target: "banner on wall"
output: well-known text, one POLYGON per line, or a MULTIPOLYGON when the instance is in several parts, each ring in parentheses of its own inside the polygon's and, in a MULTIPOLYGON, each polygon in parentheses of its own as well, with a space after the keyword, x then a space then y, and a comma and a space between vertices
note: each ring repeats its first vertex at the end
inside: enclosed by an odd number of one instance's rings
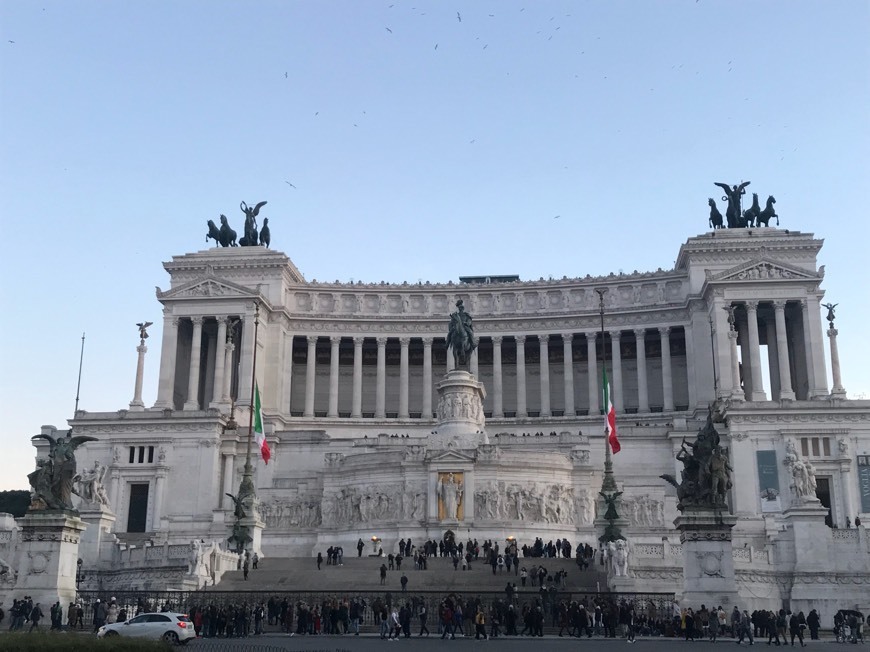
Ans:
POLYGON ((776 452, 775 450, 760 450, 756 452, 761 509, 762 513, 769 512, 782 512, 776 452))
POLYGON ((858 461, 858 476, 859 492, 861 503, 861 513, 870 513, 870 455, 859 455, 857 459, 858 461))

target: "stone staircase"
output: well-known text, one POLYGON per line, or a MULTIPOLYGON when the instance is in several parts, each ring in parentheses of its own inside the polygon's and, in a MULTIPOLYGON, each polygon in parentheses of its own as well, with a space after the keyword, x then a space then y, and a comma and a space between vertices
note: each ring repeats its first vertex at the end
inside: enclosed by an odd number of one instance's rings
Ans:
MULTIPOLYGON (((468 571, 454 570, 452 562, 449 558, 429 558, 427 570, 414 570, 413 560, 403 560, 402 570, 388 570, 385 585, 381 585, 379 571, 381 564, 387 564, 386 558, 345 556, 341 566, 328 565, 324 562, 318 571, 315 558, 305 557, 262 559, 256 571, 251 568, 248 581, 244 580, 242 571, 227 571, 212 591, 272 591, 279 592, 320 591, 401 591, 400 578, 404 573, 408 578, 408 591, 471 592, 502 592, 508 581, 517 584, 518 591, 536 593, 540 589, 529 581, 524 589, 518 574, 503 572, 492 573, 491 567, 477 560, 468 571)), ((599 587, 606 592, 606 574, 595 570, 580 570, 574 560, 553 558, 520 558, 520 568, 543 565, 551 576, 561 570, 568 572, 561 591, 576 592, 595 592, 599 587)))

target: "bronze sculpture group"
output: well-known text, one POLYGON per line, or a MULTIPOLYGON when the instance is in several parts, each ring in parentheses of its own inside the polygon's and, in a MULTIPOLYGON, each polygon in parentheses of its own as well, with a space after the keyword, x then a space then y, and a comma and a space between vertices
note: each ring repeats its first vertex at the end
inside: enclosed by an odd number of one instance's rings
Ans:
POLYGON ((718 181, 715 185, 723 189, 725 195, 721 198, 728 203, 724 220, 713 198, 708 198, 708 204, 710 208, 709 225, 712 229, 731 228, 768 227, 771 219, 776 217, 776 224, 779 225, 779 217, 775 211, 774 206, 776 200, 773 195, 769 195, 764 210, 760 206, 757 193, 752 193, 753 201, 751 207, 744 211, 741 205, 741 198, 750 182, 744 182, 738 185, 729 186, 718 181))
POLYGON ((89 436, 73 436, 70 428, 65 437, 56 438, 46 434, 35 435, 32 439, 46 439, 49 443, 49 457, 37 460, 37 469, 28 475, 31 488, 31 504, 28 511, 61 511, 76 512, 72 502, 73 487, 78 477, 76 467, 75 450, 85 442, 97 440, 89 436))
POLYGON ((459 369, 461 365, 470 366, 470 360, 472 352, 477 346, 474 337, 472 318, 470 314, 465 311, 463 300, 459 299, 456 303, 457 311, 451 314, 446 341, 448 348, 452 348, 455 369, 459 369))
POLYGON ((720 445, 720 437, 713 425, 711 408, 705 425, 699 432, 694 443, 683 440, 676 459, 682 462, 683 468, 679 483, 673 475, 664 474, 659 476, 677 489, 678 509, 681 511, 690 506, 722 509, 726 507, 726 495, 731 486, 731 467, 728 461, 728 450, 720 445))
POLYGON ((243 235, 237 242, 237 233, 229 226, 227 216, 220 214, 220 227, 216 226, 213 220, 207 220, 208 230, 206 237, 206 243, 210 239, 214 240, 216 244, 222 247, 249 246, 264 246, 269 249, 271 241, 270 230, 268 224, 268 218, 264 218, 262 227, 258 228, 257 219, 260 210, 268 201, 258 202, 254 207, 249 207, 243 200, 240 204, 240 209, 245 215, 245 221, 243 235))

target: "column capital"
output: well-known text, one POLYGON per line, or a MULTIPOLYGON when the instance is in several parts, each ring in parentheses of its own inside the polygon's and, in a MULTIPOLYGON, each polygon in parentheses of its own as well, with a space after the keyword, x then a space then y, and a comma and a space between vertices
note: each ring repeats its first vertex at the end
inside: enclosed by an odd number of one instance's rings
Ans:
POLYGON ((562 333, 561 336, 564 342, 569 342, 573 341, 574 334, 569 332, 570 333, 562 333))
POLYGON ((540 334, 538 335, 539 343, 542 345, 547 345, 551 336, 548 334, 540 334))
POLYGON ((659 327, 658 330, 661 336, 666 336, 670 334, 671 328, 670 326, 662 326, 664 327, 659 327))
POLYGON ((422 338, 424 348, 431 348, 433 344, 433 339, 435 339, 431 336, 426 336, 422 338))
POLYGON ((384 347, 385 347, 388 339, 387 337, 376 337, 376 342, 379 348, 384 347))
POLYGON ((306 340, 309 347, 311 347, 315 346, 318 339, 318 336, 308 335, 310 336, 306 336, 306 340))
POLYGON ((634 334, 637 339, 641 339, 645 337, 646 332, 646 328, 635 328, 637 329, 633 329, 634 334))
POLYGON ((524 344, 526 339, 526 335, 514 335, 517 344, 520 345, 520 344, 524 344))
POLYGON ((614 330, 608 330, 607 332, 610 336, 612 341, 613 340, 617 340, 621 339, 621 335, 622 331, 621 329, 618 329, 614 330))
POLYGON ((400 337, 399 340, 400 344, 403 348, 407 348, 410 344, 411 338, 406 336, 407 337, 400 337))
POLYGON ((354 336, 353 339, 354 345, 360 347, 363 345, 365 337, 361 336, 354 336))
POLYGON ((191 322, 194 326, 198 325, 202 325, 204 318, 203 316, 192 316, 194 317, 190 317, 191 322))
POLYGON ((785 307, 787 301, 780 299, 777 300, 774 300, 772 303, 776 311, 783 311, 785 307))
POLYGON ((342 338, 340 335, 331 335, 329 338, 332 345, 338 345, 340 342, 342 338))
POLYGON ((759 301, 752 300, 754 301, 745 301, 744 303, 745 307, 748 312, 756 312, 757 310, 758 305, 759 301))
POLYGON ((826 332, 829 338, 838 336, 838 330, 834 328, 829 328, 826 332))
POLYGON ((797 301, 797 303, 799 306, 801 311, 805 311, 806 310, 808 306, 808 302, 806 298, 802 298, 797 301))
POLYGON ((598 333, 597 331, 592 331, 594 332, 586 332, 585 335, 587 342, 592 341, 592 342, 596 341, 598 333))
POLYGON ((501 335, 493 335, 491 338, 494 346, 499 346, 501 345, 503 340, 503 336, 501 335))
POLYGON ((176 316, 169 316, 168 320, 172 327, 177 329, 177 328, 179 324, 180 318, 176 316))

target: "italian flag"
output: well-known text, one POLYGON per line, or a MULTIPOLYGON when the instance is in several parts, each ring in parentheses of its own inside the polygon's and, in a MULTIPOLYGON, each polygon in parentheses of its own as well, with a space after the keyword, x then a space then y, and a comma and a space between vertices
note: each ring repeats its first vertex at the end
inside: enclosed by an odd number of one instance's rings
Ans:
POLYGON ((267 465, 271 456, 271 452, 268 443, 265 438, 262 417, 260 395, 258 386, 255 381, 254 414, 254 423, 253 427, 257 445, 260 449, 263 460, 267 465))
POLYGON ((621 446, 618 440, 616 425, 616 413, 611 398, 610 385, 607 377, 605 365, 603 372, 603 401, 605 408, 605 429, 612 452, 615 454, 621 450, 621 446))

